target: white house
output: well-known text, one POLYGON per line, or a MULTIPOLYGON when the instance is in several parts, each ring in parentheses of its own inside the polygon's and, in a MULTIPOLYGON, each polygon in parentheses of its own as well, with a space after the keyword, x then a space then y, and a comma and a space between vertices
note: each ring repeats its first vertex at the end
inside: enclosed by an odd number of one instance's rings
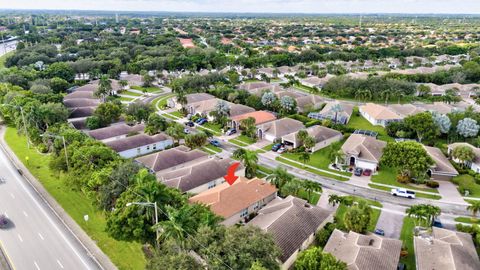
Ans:
POLYGON ((373 172, 377 171, 378 165, 384 149, 387 143, 370 136, 358 134, 352 134, 345 142, 342 146, 341 149, 345 156, 345 164, 354 167, 358 167, 364 169, 369 169, 373 171, 373 172))
POLYGON ((286 135, 300 130, 305 128, 302 122, 294 119, 288 118, 284 118, 266 123, 258 126, 257 133, 258 138, 267 140, 268 141, 273 142, 281 140, 282 137, 286 135))
POLYGON ((465 164, 466 166, 477 173, 480 173, 480 149, 471 145, 472 144, 461 142, 457 142, 459 143, 453 143, 449 145, 448 146, 448 153, 451 158, 452 156, 452 161, 457 162, 455 163, 460 163, 464 162, 460 160, 453 157, 452 153, 455 148, 464 146, 468 147, 472 149, 475 155, 474 159, 471 161, 466 161, 465 164))
POLYGON ((385 127, 391 122, 401 121, 405 117, 403 117, 389 108, 384 106, 372 103, 367 103, 367 104, 359 107, 359 111, 361 115, 373 125, 379 125, 385 127))
POLYGON ((145 134, 140 134, 104 143, 115 151, 121 156, 125 158, 132 158, 138 156, 145 155, 157 151, 162 150, 168 147, 173 145, 173 140, 165 134, 158 134, 153 136, 149 136, 145 134))
MULTIPOLYGON (((315 125, 306 129, 308 135, 314 138, 316 143, 314 147, 310 151, 314 152, 326 147, 335 142, 340 141, 343 137, 342 133, 333 129, 317 125, 315 125)), ((302 145, 302 142, 298 138, 298 130, 297 132, 291 133, 282 137, 282 143, 289 145, 291 145, 294 149, 302 145)))

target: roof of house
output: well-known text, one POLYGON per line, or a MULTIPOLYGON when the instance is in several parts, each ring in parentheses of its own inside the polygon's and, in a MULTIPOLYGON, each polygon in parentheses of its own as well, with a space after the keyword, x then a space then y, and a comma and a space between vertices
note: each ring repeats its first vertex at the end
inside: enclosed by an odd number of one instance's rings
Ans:
POLYGON ((68 108, 81 107, 95 107, 99 105, 100 103, 100 101, 96 99, 84 98, 77 98, 73 99, 68 99, 63 101, 64 105, 68 108))
POLYGON ((476 270, 480 269, 480 261, 476 252, 475 247, 470 234, 433 227, 431 236, 418 236, 414 237, 415 252, 416 256, 417 269, 422 270, 449 270, 453 269, 464 270, 476 270))
POLYGON ((149 136, 145 134, 140 134, 120 139, 112 141, 106 142, 105 144, 117 152, 121 152, 132 149, 164 141, 168 140, 170 138, 166 135, 161 133, 153 136, 149 136))
POLYGON ((448 104, 441 102, 435 102, 432 104, 423 104, 417 105, 424 109, 431 112, 436 112, 442 114, 447 114, 453 111, 454 109, 454 107, 448 104))
POLYGON ((470 147, 473 151, 475 155, 475 157, 473 161, 475 163, 480 164, 480 149, 468 143, 462 142, 456 142, 458 143, 453 143, 447 146, 452 150, 455 149, 457 147, 461 146, 465 146, 470 147))
POLYGON ((83 118, 79 119, 75 119, 69 120, 69 123, 76 129, 81 130, 86 129, 86 118, 83 118))
POLYGON ((233 162, 229 159, 209 158, 179 169, 165 172, 158 172, 156 175, 158 179, 168 186, 180 189, 182 192, 186 192, 200 186, 208 183, 214 180, 221 178, 226 175, 228 169, 233 162))
POLYGON ((95 111, 96 107, 78 107, 76 108, 72 108, 70 111, 70 113, 69 118, 73 118, 86 117, 93 115, 94 111, 95 111))
POLYGON ((194 103, 206 100, 216 99, 214 96, 206 93, 193 93, 195 94, 190 94, 186 95, 187 103, 188 104, 194 103))
POLYGON ((67 94, 64 98, 64 100, 73 99, 79 99, 77 98, 84 99, 95 99, 93 91, 78 91, 78 90, 73 92, 69 94, 67 94))
POLYGON ((328 102, 324 107, 319 113, 322 115, 327 115, 334 116, 334 114, 336 113, 332 112, 332 107, 338 104, 342 109, 342 111, 338 112, 337 117, 342 116, 346 116, 344 117, 350 118, 353 112, 354 105, 345 103, 337 102, 339 101, 335 101, 333 102, 328 102))
POLYGON ((316 95, 310 94, 311 95, 306 95, 298 97, 295 99, 297 107, 301 110, 303 110, 308 106, 312 106, 312 108, 318 108, 324 103, 322 98, 321 97, 316 95))
POLYGON ((283 118, 277 120, 266 123, 260 126, 259 125, 259 129, 263 130, 264 133, 267 134, 274 136, 275 138, 279 138, 286 135, 297 131, 301 129, 305 128, 302 122, 299 121, 294 119, 288 118, 283 118))
POLYGON ((262 81, 257 81, 259 82, 250 82, 241 84, 238 88, 244 90, 250 90, 259 88, 263 88, 271 86, 270 84, 262 81))
POLYGON ((121 124, 116 124, 103 128, 93 130, 88 132, 88 135, 92 137, 97 140, 102 140, 110 138, 119 136, 126 135, 133 132, 142 132, 144 129, 144 124, 139 124, 132 126, 123 123, 121 124))
POLYGON ((232 103, 229 102, 230 110, 229 115, 233 117, 245 114, 246 113, 256 112, 255 111, 255 109, 245 105, 232 103))
POLYGON ((335 229, 332 233, 324 249, 324 252, 330 253, 338 259, 346 263, 349 269, 356 270, 396 270, 399 261, 402 244, 400 240, 382 237, 374 234, 364 235, 353 232, 345 233, 339 230, 335 229))
POLYGON ((255 203, 277 192, 277 190, 275 186, 263 180, 256 178, 249 180, 241 176, 230 186, 227 182, 192 197, 188 200, 192 203, 201 203, 207 205, 216 214, 225 218, 228 218, 255 203))
POLYGON ((378 140, 375 138, 370 136, 359 134, 353 134, 349 136, 349 137, 342 146, 341 149, 344 153, 348 155, 352 155, 356 156, 361 159, 373 162, 379 162, 381 157, 383 153, 383 149, 387 143, 383 141, 378 140))
POLYGON ((400 119, 405 118, 401 116, 387 107, 378 104, 370 103, 365 104, 367 105, 360 106, 360 110, 376 120, 385 120, 400 119))
POLYGON ((454 175, 458 175, 457 171, 450 162, 445 156, 439 148, 427 146, 423 145, 424 148, 430 156, 434 161, 433 172, 454 175))
POLYGON ((404 117, 417 114, 425 111, 425 109, 415 106, 411 104, 392 104, 394 105, 389 105, 389 109, 401 116, 404 117))
POLYGON ((247 224, 259 227, 267 232, 272 234, 275 242, 282 252, 280 259, 283 263, 297 250, 301 247, 304 242, 309 238, 309 236, 316 232, 320 225, 330 216, 331 212, 325 209, 315 206, 310 205, 306 201, 289 195, 286 199, 277 198, 269 203, 259 211, 257 216, 247 224))
POLYGON ((234 116, 229 118, 233 121, 237 121, 237 122, 247 118, 252 117, 255 119, 255 125, 259 125, 268 122, 272 121, 276 119, 276 117, 273 113, 265 111, 252 111, 254 112, 250 112, 243 114, 234 116))
POLYGON ((202 151, 198 150, 191 150, 187 147, 183 146, 180 146, 173 148, 136 158, 136 160, 152 170, 152 171, 156 172, 175 167, 184 164, 188 163, 192 161, 207 158, 208 154, 202 151))
MULTIPOLYGON (((317 144, 318 143, 324 141, 337 136, 342 136, 342 133, 336 130, 322 126, 318 125, 314 125, 306 129, 308 135, 314 138, 317 144)), ((283 139, 291 142, 296 140, 298 132, 299 131, 292 133, 291 133, 282 137, 283 139)))
POLYGON ((220 100, 220 99, 215 98, 213 99, 209 99, 196 102, 192 103, 189 103, 189 106, 193 107, 197 113, 208 113, 214 110, 217 104, 220 100))

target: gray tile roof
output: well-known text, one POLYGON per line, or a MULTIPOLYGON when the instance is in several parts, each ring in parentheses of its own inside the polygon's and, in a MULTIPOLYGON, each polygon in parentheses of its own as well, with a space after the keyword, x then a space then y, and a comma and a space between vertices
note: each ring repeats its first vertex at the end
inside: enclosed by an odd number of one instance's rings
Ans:
POLYGON ((139 124, 132 126, 123 123, 121 124, 115 124, 108 127, 98 129, 87 132, 89 133, 87 134, 97 140, 102 140, 119 136, 126 135, 133 132, 143 132, 144 128, 144 124, 139 124))
POLYGON ((373 137, 365 135, 357 134, 351 134, 342 146, 341 149, 345 154, 350 155, 356 156, 361 159, 366 160, 373 162, 379 162, 381 157, 383 153, 383 148, 386 146, 386 142, 378 140, 373 137))
POLYGON ((99 105, 100 103, 100 101, 96 99, 84 98, 74 98, 76 99, 72 99, 64 100, 64 104, 67 108, 84 107, 95 107, 99 105))
POLYGON ((275 242, 282 252, 280 259, 283 263, 296 251, 300 249, 303 243, 308 239, 310 235, 314 234, 322 223, 330 216, 331 212, 325 209, 315 206, 310 205, 304 200, 289 195, 287 198, 283 199, 278 198, 272 201, 259 211, 257 216, 249 222, 249 225, 256 226, 272 234, 275 242))
POLYGON ((402 244, 400 240, 385 238, 374 234, 364 235, 353 232, 345 233, 336 229, 333 232, 324 248, 324 252, 330 253, 338 259, 346 263, 349 269, 354 270, 396 270, 399 261, 402 244))
POLYGON ((104 143, 108 146, 117 152, 122 152, 128 150, 133 149, 151 144, 161 142, 169 139, 169 137, 164 134, 158 134, 153 136, 149 136, 145 134, 136 135, 104 143))
POLYGON ((208 157, 208 154, 199 150, 194 150, 190 151, 188 147, 183 146, 179 146, 174 148, 169 149, 159 152, 137 158, 136 160, 152 170, 152 171, 157 172, 183 164, 197 160, 202 160, 208 157))
POLYGON ((272 135, 276 138, 280 138, 285 135, 298 131, 301 129, 305 128, 302 122, 289 118, 284 118, 269 122, 260 126, 259 128, 266 134, 272 135))

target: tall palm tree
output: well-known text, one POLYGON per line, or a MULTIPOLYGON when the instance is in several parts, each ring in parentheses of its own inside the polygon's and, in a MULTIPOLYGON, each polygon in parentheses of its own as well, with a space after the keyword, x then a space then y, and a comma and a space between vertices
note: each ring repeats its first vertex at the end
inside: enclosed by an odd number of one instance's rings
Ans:
POLYGON ((180 139, 184 136, 183 131, 184 130, 182 126, 179 124, 174 124, 166 129, 166 134, 171 137, 175 140, 177 140, 177 143, 180 143, 180 139))
POLYGON ((277 167, 272 173, 266 177, 267 181, 269 181, 275 185, 278 189, 282 189, 283 186, 287 183, 293 180, 294 177, 290 174, 289 174, 285 168, 281 167, 277 167))
POLYGON ((97 97, 102 98, 102 100, 105 100, 105 97, 109 95, 111 95, 112 89, 112 83, 110 79, 106 75, 102 75, 100 79, 97 91, 93 94, 97 97))
POLYGON ((181 105, 181 109, 184 113, 185 111, 185 107, 188 102, 186 94, 184 91, 178 91, 177 94, 176 98, 177 102, 181 105))
POLYGON ((196 226, 192 217, 193 210, 192 206, 187 204, 180 208, 176 210, 173 206, 166 205, 164 211, 167 217, 167 219, 160 222, 152 227, 155 229, 160 231, 160 236, 163 240, 172 239, 179 243, 183 245, 185 240, 189 234, 193 234, 195 232, 196 226))
POLYGON ((320 192, 322 189, 320 184, 316 182, 308 180, 306 180, 302 182, 302 187, 307 191, 308 197, 308 201, 311 202, 311 196, 313 192, 320 192))
POLYGON ((309 153, 307 152, 302 152, 300 156, 299 155, 299 160, 302 161, 303 165, 304 168, 306 164, 306 163, 310 161, 310 157, 311 157, 309 153))
POLYGON ((233 157, 241 162, 245 167, 245 174, 247 178, 252 178, 256 176, 257 169, 258 157, 257 153, 254 151, 248 150, 242 148, 235 150, 233 153, 233 157))
POLYGON ((477 215, 480 211, 480 201, 472 201, 470 205, 467 208, 467 210, 471 211, 474 217, 475 220, 477 215))
POLYGON ((441 214, 441 210, 439 207, 431 205, 425 204, 422 204, 418 205, 414 205, 407 209, 406 212, 409 217, 414 217, 416 221, 416 224, 423 225, 429 227, 433 226, 434 219, 440 215, 441 214))
POLYGON ((337 103, 333 105, 330 110, 335 114, 334 118, 334 122, 337 123, 338 117, 338 113, 343 111, 343 110, 342 106, 338 103, 337 103))
POLYGON ((343 197, 336 194, 330 194, 329 196, 328 203, 332 205, 332 206, 336 206, 337 204, 341 204, 343 200, 343 197))

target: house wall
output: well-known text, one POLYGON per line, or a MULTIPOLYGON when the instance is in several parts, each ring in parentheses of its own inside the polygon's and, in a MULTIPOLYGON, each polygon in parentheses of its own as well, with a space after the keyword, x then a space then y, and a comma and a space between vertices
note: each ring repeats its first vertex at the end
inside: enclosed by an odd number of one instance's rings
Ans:
POLYGON ((234 225, 252 213, 256 213, 257 212, 262 208, 269 202, 276 198, 277 194, 277 192, 274 193, 259 201, 245 208, 248 208, 248 212, 246 216, 242 217, 241 215, 242 211, 239 212, 227 218, 222 222, 220 223, 226 226, 230 226, 234 225))
POLYGON ((119 151, 119 155, 125 158, 132 158, 138 156, 145 155, 159 150, 163 150, 167 147, 173 145, 173 141, 170 139, 167 140, 158 142, 151 144, 146 145, 136 148, 130 149, 120 152, 119 151))
POLYGON ((269 134, 262 133, 264 134, 264 139, 271 142, 275 142, 277 138, 273 135, 269 134))

